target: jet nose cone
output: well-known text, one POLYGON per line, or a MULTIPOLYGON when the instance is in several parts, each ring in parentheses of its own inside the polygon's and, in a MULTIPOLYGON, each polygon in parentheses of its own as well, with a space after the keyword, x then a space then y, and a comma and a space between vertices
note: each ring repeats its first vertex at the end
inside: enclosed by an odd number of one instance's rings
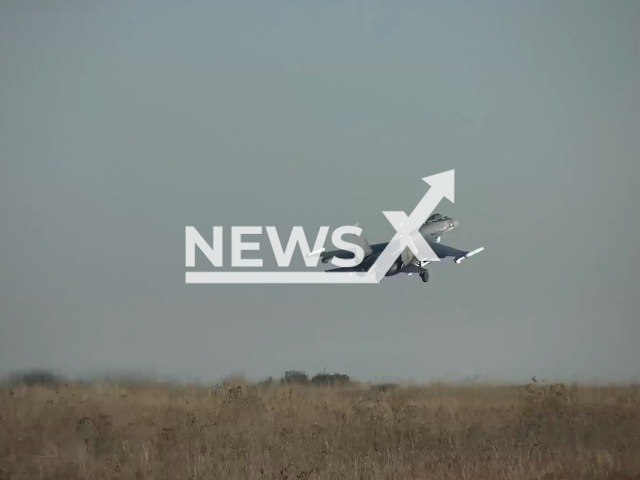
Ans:
POLYGON ((459 221, 454 219, 452 219, 452 223, 451 228, 454 228, 458 227, 459 223, 459 221))

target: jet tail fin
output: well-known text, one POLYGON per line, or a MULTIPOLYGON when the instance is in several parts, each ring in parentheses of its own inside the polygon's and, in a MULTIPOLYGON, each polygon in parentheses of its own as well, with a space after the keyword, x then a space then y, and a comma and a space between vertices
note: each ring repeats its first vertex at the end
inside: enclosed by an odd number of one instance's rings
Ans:
MULTIPOLYGON (((365 257, 371 254, 372 252, 373 251, 365 237, 361 235, 357 236, 358 235, 351 235, 356 238, 354 238, 353 243, 357 244, 358 245, 362 248, 363 248, 365 257)), ((356 222, 355 226, 358 227, 360 226, 359 222, 356 222)))
MULTIPOLYGON (((333 257, 350 259, 354 257, 353 251, 343 250, 325 251, 322 248, 322 251, 316 252, 311 252, 314 254, 319 254, 322 263, 328 263, 333 257)), ((349 237, 350 242, 360 246, 364 252, 364 257, 366 257, 373 253, 373 250, 365 238, 360 235, 349 234, 350 238, 349 237)), ((354 225, 359 228, 359 222, 354 225)))

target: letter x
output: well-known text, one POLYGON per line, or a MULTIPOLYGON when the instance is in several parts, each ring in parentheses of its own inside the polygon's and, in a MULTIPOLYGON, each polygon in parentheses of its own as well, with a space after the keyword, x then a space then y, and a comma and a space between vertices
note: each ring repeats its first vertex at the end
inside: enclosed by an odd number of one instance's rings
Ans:
POLYGON ((404 211, 393 211, 389 212, 383 212, 396 231, 392 241, 399 241, 401 246, 401 251, 408 246, 418 260, 440 261, 438 257, 424 238, 417 229, 424 222, 420 221, 416 221, 414 217, 416 212, 414 211, 411 217, 407 217, 404 211))

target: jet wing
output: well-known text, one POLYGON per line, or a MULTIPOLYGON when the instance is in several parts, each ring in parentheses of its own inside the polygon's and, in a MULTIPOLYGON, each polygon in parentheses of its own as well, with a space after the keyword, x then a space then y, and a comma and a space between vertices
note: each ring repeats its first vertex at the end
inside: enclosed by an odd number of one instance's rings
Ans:
MULTIPOLYGON (((441 258, 453 257, 457 264, 464 259, 479 253, 485 249, 483 247, 470 251, 462 250, 439 243, 428 241, 428 243, 436 255, 441 258)), ((345 250, 333 250, 335 251, 322 252, 320 256, 322 262, 327 263, 334 257, 347 259, 351 259, 354 256, 352 252, 345 250)), ((368 255, 381 253, 387 245, 387 243, 375 244, 374 246, 364 250, 370 254, 368 255)))
POLYGON ((471 251, 466 251, 447 246, 439 243, 428 242, 430 246, 433 250, 436 255, 440 258, 454 257, 454 262, 459 263, 466 258, 468 258, 484 250, 484 246, 479 248, 471 251))
POLYGON ((436 255, 440 258, 442 258, 463 256, 468 252, 451 247, 450 247, 440 243, 428 242, 430 247, 431 247, 436 255))

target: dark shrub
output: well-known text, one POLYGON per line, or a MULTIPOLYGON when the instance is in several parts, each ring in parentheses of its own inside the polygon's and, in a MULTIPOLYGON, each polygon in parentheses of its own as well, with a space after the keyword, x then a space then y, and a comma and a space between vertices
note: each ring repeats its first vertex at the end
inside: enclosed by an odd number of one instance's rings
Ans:
POLYGON ((348 375, 338 374, 323 374, 325 373, 316 375, 311 379, 311 383, 315 385, 324 386, 330 386, 345 385, 350 382, 350 378, 348 375))
POLYGON ((308 375, 304 372, 292 370, 293 371, 287 371, 284 376, 281 380, 282 383, 294 383, 305 384, 309 383, 308 375))

